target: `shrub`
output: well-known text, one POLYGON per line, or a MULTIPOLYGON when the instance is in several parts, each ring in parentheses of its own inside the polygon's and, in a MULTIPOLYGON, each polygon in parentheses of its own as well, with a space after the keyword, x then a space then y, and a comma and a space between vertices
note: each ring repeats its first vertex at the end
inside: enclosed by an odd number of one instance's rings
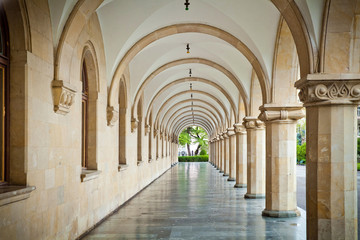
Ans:
POLYGON ((208 162, 208 155, 201 155, 197 156, 179 156, 178 159, 179 162, 208 162))
POLYGON ((360 157, 360 138, 357 138, 357 158, 359 161, 360 157))
POLYGON ((304 145, 297 145, 297 163, 303 165, 306 163, 306 143, 302 144, 304 145))
POLYGON ((204 149, 201 150, 199 155, 207 155, 207 151, 204 149))
POLYGON ((360 171, 360 163, 357 163, 357 170, 360 171))

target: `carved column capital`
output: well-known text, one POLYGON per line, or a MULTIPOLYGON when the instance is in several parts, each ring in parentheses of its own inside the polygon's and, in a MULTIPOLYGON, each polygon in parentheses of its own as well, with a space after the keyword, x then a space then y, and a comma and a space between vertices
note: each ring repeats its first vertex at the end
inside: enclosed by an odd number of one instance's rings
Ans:
POLYGON ((151 126, 147 124, 145 127, 145 136, 147 136, 147 134, 151 132, 151 126))
POLYGON ((158 129, 154 129, 153 134, 154 132, 154 137, 155 137, 159 134, 159 130, 158 129))
POLYGON ((233 128, 227 128, 227 134, 229 137, 235 135, 235 129, 233 128))
POLYGON ((357 105, 360 103, 360 74, 350 74, 309 74, 295 83, 295 87, 300 88, 299 96, 300 100, 306 105, 304 106, 321 105, 346 104, 357 105))
POLYGON ((59 114, 66 115, 69 111, 70 113, 70 108, 73 104, 75 99, 75 92, 76 94, 75 88, 68 83, 65 82, 61 80, 53 80, 52 84, 52 88, 54 107, 54 112, 59 114))
POLYGON ((284 106, 273 104, 264 104, 264 105, 260 107, 261 113, 258 118, 262 121, 266 122, 275 121, 296 121, 304 117, 305 116, 305 112, 302 106, 302 104, 296 105, 292 105, 284 106))
POLYGON ((265 127, 265 124, 256 117, 252 117, 248 116, 250 117, 246 117, 242 120, 244 120, 244 123, 243 124, 246 129, 261 129, 265 127))
POLYGON ((240 123, 236 123, 233 125, 234 127, 235 134, 246 134, 246 130, 244 126, 242 126, 244 125, 240 123))
POLYGON ((114 126, 117 121, 119 117, 119 113, 114 107, 110 106, 108 106, 107 109, 107 120, 108 126, 114 126))
POLYGON ((138 125, 138 120, 136 118, 132 118, 131 121, 131 131, 132 133, 136 131, 134 130, 137 129, 138 125))
POLYGON ((230 136, 227 135, 227 131, 225 129, 225 131, 221 133, 221 136, 225 139, 226 139, 230 136))

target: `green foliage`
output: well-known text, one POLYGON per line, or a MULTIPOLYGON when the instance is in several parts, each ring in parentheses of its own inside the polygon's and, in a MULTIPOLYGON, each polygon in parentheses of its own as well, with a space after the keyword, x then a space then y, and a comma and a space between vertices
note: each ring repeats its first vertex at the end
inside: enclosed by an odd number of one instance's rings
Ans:
POLYGON ((357 171, 360 171, 360 163, 357 163, 357 171))
POLYGON ((179 156, 178 159, 179 162, 208 162, 208 155, 202 155, 198 156, 179 156))
POLYGON ((301 144, 305 143, 306 139, 306 122, 305 118, 301 119, 297 122, 296 132, 297 134, 297 145, 303 145, 301 144))
POLYGON ((306 163, 306 142, 302 145, 297 145, 297 163, 303 165, 306 163))
POLYGON ((180 133, 179 138, 179 143, 181 146, 185 146, 187 144, 191 144, 191 139, 190 135, 186 132, 186 129, 185 129, 180 133))
POLYGON ((207 151, 204 149, 201 150, 199 155, 207 155, 207 151))
POLYGON ((206 131, 199 127, 193 126, 192 127, 188 127, 186 128, 180 133, 179 138, 179 144, 182 146, 187 146, 188 151, 188 155, 190 155, 190 145, 193 144, 198 144, 194 154, 197 155, 199 154, 200 150, 205 150, 207 153, 208 147, 208 136, 206 132, 206 131))

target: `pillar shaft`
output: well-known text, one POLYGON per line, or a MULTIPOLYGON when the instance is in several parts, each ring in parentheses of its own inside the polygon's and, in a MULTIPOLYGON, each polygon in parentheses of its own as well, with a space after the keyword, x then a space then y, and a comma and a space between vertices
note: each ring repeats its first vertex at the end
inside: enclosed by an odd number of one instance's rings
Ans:
POLYGON ((283 106, 272 104, 267 104, 261 107, 262 112, 259 117, 266 125, 266 206, 262 216, 277 217, 293 217, 300 216, 300 213, 297 208, 296 191, 296 126, 297 120, 304 117, 304 112, 302 109, 302 104, 291 106, 283 106))
POLYGON ((223 139, 224 145, 223 151, 224 149, 223 157, 224 155, 223 162, 223 169, 224 173, 223 176, 229 176, 229 135, 228 137, 227 132, 224 132, 222 136, 223 136, 224 140, 223 139))
POLYGON ((220 135, 219 147, 220 151, 219 160, 219 165, 220 173, 224 173, 224 160, 223 162, 224 158, 224 140, 223 142, 224 138, 221 136, 220 135))
POLYGON ((300 88, 299 98, 305 103, 306 109, 307 139, 306 183, 307 191, 306 195, 307 211, 307 239, 357 239, 357 195, 356 142, 356 109, 360 99, 360 74, 312 74, 296 82, 296 87, 300 88))
POLYGON ((265 131, 263 122, 262 122, 255 117, 244 117, 244 123, 247 130, 247 193, 245 194, 245 198, 265 198, 265 131))
POLYGON ((234 124, 235 131, 236 145, 236 183, 234 187, 239 188, 243 188, 247 187, 247 138, 246 129, 241 125, 243 124, 236 123, 238 124, 234 124))
POLYGON ((235 175, 236 171, 235 166, 235 156, 236 152, 235 145, 235 133, 234 128, 228 128, 227 130, 227 134, 229 137, 228 141, 229 149, 228 159, 229 159, 228 163, 229 172, 229 176, 228 181, 235 181, 235 175))

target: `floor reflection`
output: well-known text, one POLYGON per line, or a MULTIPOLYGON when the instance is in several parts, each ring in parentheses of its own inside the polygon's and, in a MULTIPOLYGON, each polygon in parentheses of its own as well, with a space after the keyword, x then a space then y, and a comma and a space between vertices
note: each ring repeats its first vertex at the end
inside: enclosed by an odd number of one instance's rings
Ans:
POLYGON ((264 199, 245 200, 242 196, 246 193, 246 189, 237 189, 233 188, 234 183, 228 181, 213 167, 208 163, 179 163, 125 205, 117 212, 88 234, 84 239, 208 239, 305 239, 305 211, 300 218, 282 219, 265 218, 260 215, 265 205, 264 199))

